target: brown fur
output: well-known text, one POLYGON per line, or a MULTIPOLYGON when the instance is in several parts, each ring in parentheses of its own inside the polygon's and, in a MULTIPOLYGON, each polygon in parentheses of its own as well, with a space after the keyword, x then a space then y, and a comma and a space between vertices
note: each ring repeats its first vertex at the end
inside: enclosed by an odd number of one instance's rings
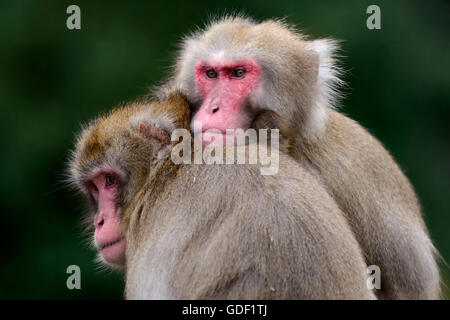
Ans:
POLYGON ((300 163, 325 184, 328 190, 345 214, 365 254, 368 264, 378 265, 381 269, 382 279, 379 297, 393 299, 436 299, 440 297, 440 276, 436 261, 437 253, 430 239, 416 194, 408 180, 385 148, 361 126, 333 109, 334 103, 338 95, 336 89, 341 83, 335 61, 336 41, 329 39, 311 40, 283 22, 270 20, 260 23, 241 17, 229 17, 210 24, 204 31, 199 31, 187 37, 183 43, 172 75, 167 84, 158 89, 157 96, 163 98, 175 88, 184 91, 195 113, 201 103, 201 96, 196 90, 193 71, 196 61, 203 59, 209 59, 218 54, 226 59, 255 58, 263 68, 262 86, 247 98, 248 114, 259 113, 252 124, 253 128, 279 128, 282 138, 282 149, 300 163))
POLYGON ((126 297, 130 299, 367 299, 374 299, 374 293, 366 287, 366 265, 360 249, 341 211, 316 179, 288 156, 281 154, 279 172, 273 176, 260 175, 259 165, 174 165, 168 154, 161 158, 160 153, 165 147, 160 140, 147 137, 134 122, 135 115, 144 112, 155 117, 169 109, 175 122, 188 129, 189 110, 186 102, 178 96, 161 103, 133 105, 115 111, 108 116, 99 118, 80 137, 71 165, 71 172, 80 189, 84 188, 83 175, 106 162, 119 167, 127 176, 122 205, 122 218, 127 242, 126 263, 126 297))

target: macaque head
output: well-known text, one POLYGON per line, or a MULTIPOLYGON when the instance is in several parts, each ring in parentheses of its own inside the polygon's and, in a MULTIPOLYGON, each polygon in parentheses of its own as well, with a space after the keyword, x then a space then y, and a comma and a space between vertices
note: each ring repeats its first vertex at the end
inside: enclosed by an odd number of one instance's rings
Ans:
POLYGON ((225 138, 226 130, 240 128, 245 130, 254 126, 255 120, 266 112, 276 115, 276 128, 286 132, 295 127, 304 127, 306 135, 320 131, 326 116, 324 109, 332 103, 333 89, 337 81, 337 70, 333 64, 332 54, 336 47, 336 43, 329 39, 309 41, 293 28, 280 21, 268 21, 256 23, 249 19, 238 17, 227 17, 212 24, 203 31, 192 34, 184 39, 174 70, 172 85, 181 90, 187 97, 193 112, 191 128, 195 133, 203 133, 203 143, 208 144, 209 136, 205 131, 213 129, 225 138))
POLYGON ((87 218, 88 223, 94 230, 94 246, 98 250, 101 260, 114 267, 121 267, 125 264, 126 233, 123 218, 128 210, 133 210, 131 204, 135 195, 145 182, 153 167, 166 155, 170 143, 170 134, 176 128, 188 128, 189 109, 187 103, 180 95, 176 95, 164 102, 158 103, 147 101, 136 101, 94 121, 79 135, 75 150, 72 155, 69 168, 70 179, 73 184, 84 196, 90 211, 87 218))

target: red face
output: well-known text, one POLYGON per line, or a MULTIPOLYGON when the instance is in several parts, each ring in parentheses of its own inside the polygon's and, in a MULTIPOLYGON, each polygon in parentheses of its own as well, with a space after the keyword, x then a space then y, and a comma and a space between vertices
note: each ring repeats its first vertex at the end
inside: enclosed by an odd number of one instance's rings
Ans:
MULTIPOLYGON (((249 128, 253 117, 246 106, 247 99, 250 93, 256 89, 259 83, 261 71, 259 66, 254 59, 246 59, 234 61, 230 61, 222 59, 211 61, 200 61, 196 64, 195 75, 196 86, 202 97, 202 103, 200 108, 193 118, 194 132, 199 132, 198 125, 201 125, 202 132, 212 129, 218 129, 225 145, 225 135, 227 129, 235 129, 240 128, 245 130, 249 128)), ((207 132, 202 135, 203 144, 208 144, 211 138, 207 132)))
POLYGON ((118 174, 112 170, 101 170, 93 175, 86 183, 88 190, 97 204, 97 211, 94 218, 95 234, 95 244, 100 252, 103 259, 107 262, 113 265, 122 266, 125 262, 125 240, 123 236, 121 225, 119 199, 120 191, 120 178, 118 174))

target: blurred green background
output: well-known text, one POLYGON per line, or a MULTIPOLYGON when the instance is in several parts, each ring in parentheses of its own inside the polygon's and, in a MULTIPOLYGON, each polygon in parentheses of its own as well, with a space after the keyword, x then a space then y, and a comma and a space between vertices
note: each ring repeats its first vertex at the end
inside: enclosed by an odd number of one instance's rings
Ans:
MULTIPOLYGON (((103 110, 147 92, 147 87, 163 79, 177 43, 181 36, 207 20, 210 15, 232 11, 242 11, 258 19, 284 17, 314 37, 331 36, 343 40, 343 64, 347 71, 345 78, 349 85, 341 110, 365 126, 388 147, 413 183, 420 197, 433 240, 446 261, 450 261, 450 76, 450 1, 293 1, 279 0, 272 2, 215 0, 174 2, 170 1, 109 1, 102 4, 91 1, 11 1, 0 2, 0 172, 0 298, 5 299, 63 299, 122 298, 123 282, 119 274, 102 270, 93 261, 95 253, 86 246, 86 236, 81 235, 80 219, 81 209, 78 199, 65 189, 62 176, 67 155, 80 126, 103 110), (66 285, 66 267, 73 264, 80 266, 82 271, 82 290, 67 290, 66 285), (380 5, 382 29, 371 31, 366 28, 366 8, 371 4, 380 5), (72 3, 81 7, 81 30, 67 30, 66 25, 66 9, 72 3)), ((450 278, 448 267, 442 268, 446 280, 450 278)))

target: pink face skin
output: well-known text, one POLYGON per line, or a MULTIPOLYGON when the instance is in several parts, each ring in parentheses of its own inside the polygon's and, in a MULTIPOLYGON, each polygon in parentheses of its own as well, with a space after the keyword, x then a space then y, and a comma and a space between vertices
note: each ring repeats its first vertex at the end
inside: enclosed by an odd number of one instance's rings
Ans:
MULTIPOLYGON (((249 95, 259 84, 261 71, 259 66, 254 59, 245 59, 233 61, 222 59, 210 61, 200 61, 196 64, 195 73, 196 86, 198 90, 203 98, 202 103, 200 108, 193 118, 193 129, 196 134, 200 130, 197 126, 201 125, 202 137, 202 141, 204 145, 210 144, 212 135, 216 139, 222 137, 223 141, 223 145, 226 145, 226 129, 235 129, 240 128, 245 130, 249 128, 252 120, 248 110, 245 110, 245 106, 246 100, 249 95), (208 77, 207 73, 212 70, 216 73, 216 77, 208 77), (243 76, 237 76, 236 70, 244 70, 243 76), (211 133, 211 129, 215 129, 216 133, 211 133)), ((227 141, 234 141, 232 138, 227 141)))
POLYGON ((123 236, 120 218, 120 207, 118 201, 120 193, 120 182, 119 175, 112 170, 101 170, 92 176, 86 183, 88 189, 94 199, 97 203, 97 211, 94 220, 95 232, 94 237, 96 246, 100 252, 102 257, 107 263, 118 266, 123 266, 125 262, 125 240, 123 236))

